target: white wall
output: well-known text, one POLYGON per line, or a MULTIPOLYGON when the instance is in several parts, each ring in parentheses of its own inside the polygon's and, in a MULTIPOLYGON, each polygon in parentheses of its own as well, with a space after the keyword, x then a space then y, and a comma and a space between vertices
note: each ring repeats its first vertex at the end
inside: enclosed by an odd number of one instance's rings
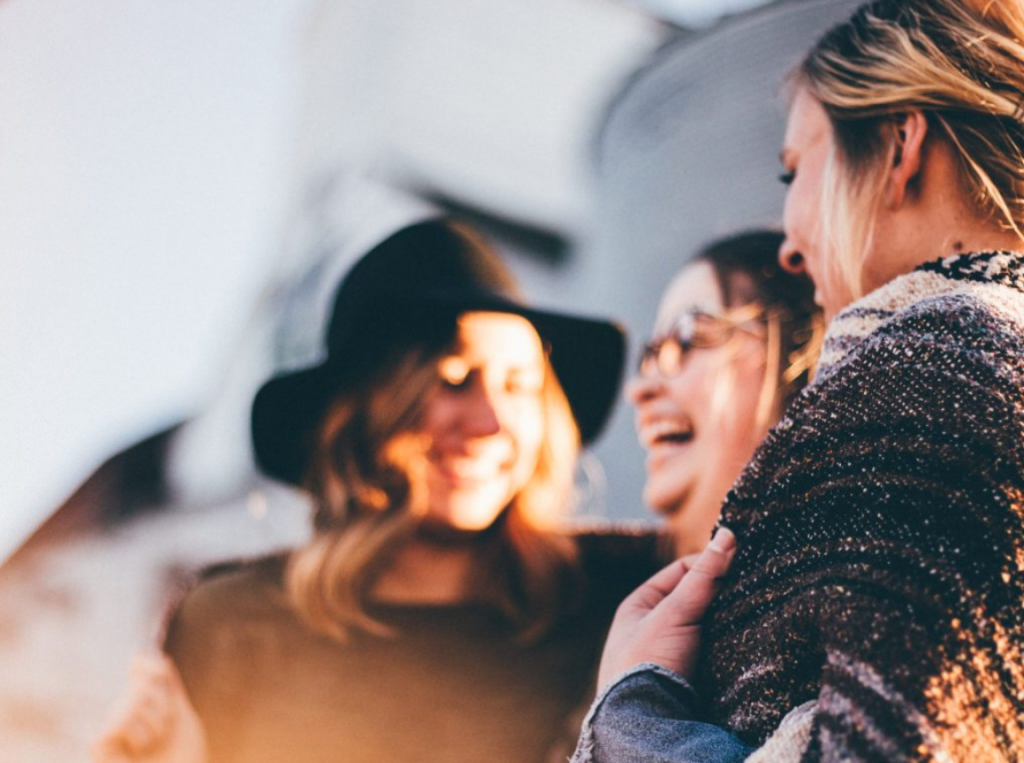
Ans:
POLYGON ((199 406, 215 381, 275 253, 295 109, 298 54, 308 0, 91 0, 9 0, 0 4, 0 502, 0 557, 107 453, 199 406))

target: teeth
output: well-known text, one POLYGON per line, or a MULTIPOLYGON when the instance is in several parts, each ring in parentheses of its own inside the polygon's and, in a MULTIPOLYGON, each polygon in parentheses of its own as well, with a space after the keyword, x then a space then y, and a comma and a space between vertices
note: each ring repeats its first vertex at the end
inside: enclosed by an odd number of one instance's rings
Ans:
POLYGON ((502 473, 503 466, 501 462, 490 459, 464 459, 443 458, 434 460, 441 470, 459 479, 475 481, 483 481, 495 479, 502 473))
POLYGON ((492 478, 498 474, 499 470, 498 466, 494 464, 462 463, 450 464, 451 471, 458 476, 469 479, 487 479, 492 478))
POLYGON ((687 438, 692 435, 692 427, 687 426, 678 422, 668 421, 663 421, 652 422, 644 426, 642 432, 643 439, 646 443, 646 447, 650 447, 669 437, 674 438, 687 438))

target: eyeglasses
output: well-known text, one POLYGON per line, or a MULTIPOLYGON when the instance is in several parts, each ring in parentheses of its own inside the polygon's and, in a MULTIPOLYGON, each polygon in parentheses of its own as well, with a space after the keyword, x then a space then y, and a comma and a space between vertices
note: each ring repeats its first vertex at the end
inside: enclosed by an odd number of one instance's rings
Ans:
POLYGON ((642 348, 638 365, 638 373, 642 376, 651 376, 656 371, 665 378, 680 374, 687 357, 692 350, 718 347, 724 345, 739 331, 761 338, 765 336, 763 321, 766 316, 765 310, 758 305, 750 305, 718 315, 714 315, 698 310, 687 311, 680 315, 670 333, 646 343, 642 348))

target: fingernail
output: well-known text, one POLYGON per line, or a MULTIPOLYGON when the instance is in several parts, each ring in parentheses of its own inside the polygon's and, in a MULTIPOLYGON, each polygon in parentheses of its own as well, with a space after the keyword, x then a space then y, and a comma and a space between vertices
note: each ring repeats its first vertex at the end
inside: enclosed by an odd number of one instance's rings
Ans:
POLYGON ((709 543, 708 546, 713 549, 720 552, 725 553, 729 551, 735 546, 736 542, 734 533, 728 528, 723 526, 718 529, 709 543))

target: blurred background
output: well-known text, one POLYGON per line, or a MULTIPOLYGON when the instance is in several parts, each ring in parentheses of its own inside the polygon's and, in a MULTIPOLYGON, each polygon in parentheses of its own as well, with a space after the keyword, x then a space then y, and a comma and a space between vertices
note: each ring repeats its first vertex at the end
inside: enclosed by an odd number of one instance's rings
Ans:
MULTIPOLYGON (((498 243, 535 302, 559 309, 616 317, 628 327, 633 351, 649 330, 663 284, 702 243, 743 228, 778 224, 782 198, 776 157, 786 109, 781 80, 819 30, 850 12, 851 0, 517 0, 273 0, 93 0, 0 1, 0 356, 0 739, 0 761, 79 760, 123 682, 129 656, 154 639, 162 601, 199 564, 294 543, 306 534, 303 497, 256 476, 248 446, 248 407, 254 390, 274 370, 307 362, 316 355, 325 307, 347 264, 399 225, 439 209, 467 217, 498 243)), ((639 498, 644 466, 627 407, 622 405, 580 474, 582 517, 649 522, 639 498)))

